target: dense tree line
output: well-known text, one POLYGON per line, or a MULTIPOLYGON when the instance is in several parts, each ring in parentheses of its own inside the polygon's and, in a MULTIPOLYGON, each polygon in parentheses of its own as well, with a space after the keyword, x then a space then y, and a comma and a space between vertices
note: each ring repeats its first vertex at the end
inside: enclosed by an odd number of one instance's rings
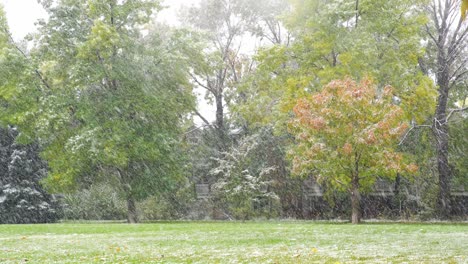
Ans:
MULTIPOLYGON (((40 182, 49 192, 65 194, 65 218, 119 219, 125 214, 129 223, 156 218, 204 218, 247 219, 257 217, 304 217, 307 180, 317 184, 321 197, 312 207, 323 217, 337 217, 349 212, 354 223, 370 213, 369 196, 381 180, 393 186, 392 198, 383 204, 393 208, 400 202, 399 218, 411 214, 447 218, 459 213, 465 214, 451 188, 468 188, 466 176, 468 59, 468 23, 463 20, 467 11, 466 1, 434 0, 287 1, 283 0, 206 0, 182 10, 181 26, 175 29, 154 21, 162 7, 157 0, 46 0, 41 2, 49 19, 37 21, 37 31, 26 38, 27 45, 13 41, 4 14, 0 9, 0 122, 2 135, 7 135, 13 126, 20 132, 9 145, 33 144, 35 153, 44 159, 44 175, 34 180, 37 189, 40 182), (215 112, 214 121, 203 115, 196 103, 198 91, 202 91, 215 112), (209 193, 200 200, 196 186, 202 186, 209 193)), ((3 170, 0 177, 18 185, 18 179, 3 170)))

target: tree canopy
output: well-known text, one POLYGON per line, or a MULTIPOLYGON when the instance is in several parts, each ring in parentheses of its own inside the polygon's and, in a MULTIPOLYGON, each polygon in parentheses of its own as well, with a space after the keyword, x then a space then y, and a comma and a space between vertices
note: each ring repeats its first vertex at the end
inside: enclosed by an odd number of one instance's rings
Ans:
MULTIPOLYGON (((46 183, 52 190, 61 191, 77 187, 82 183, 104 180, 116 184, 128 200, 129 222, 137 221, 134 201, 146 197, 155 190, 169 189, 170 183, 175 182, 183 167, 178 165, 182 155, 177 150, 183 117, 192 106, 191 88, 185 75, 184 62, 178 58, 177 33, 159 33, 155 24, 147 36, 140 34, 140 27, 150 22, 153 13, 159 9, 159 1, 107 1, 63 1, 42 3, 49 14, 49 20, 40 22, 39 32, 36 37, 35 46, 30 56, 41 75, 40 92, 37 96, 38 108, 29 108, 25 115, 27 126, 34 128, 32 136, 40 138, 45 147, 42 155, 48 160, 50 171, 46 183)), ((32 83, 24 83, 25 88, 34 89, 32 83)), ((25 122, 18 122, 20 127, 26 126, 25 122)))
POLYGON ((360 192, 370 189, 378 177, 391 177, 395 178, 397 173, 405 171, 416 174, 418 167, 405 161, 403 154, 396 151, 395 147, 400 137, 409 126, 404 120, 403 110, 392 102, 394 88, 386 86, 380 95, 370 80, 364 80, 358 83, 349 79, 341 81, 333 81, 323 88, 321 92, 299 99, 294 109, 295 118, 288 125, 290 132, 295 136, 296 142, 290 153, 293 163, 292 170, 294 174, 306 176, 313 175, 320 182, 328 182, 333 186, 347 191, 351 195, 353 213, 352 222, 357 224, 360 220, 360 192))

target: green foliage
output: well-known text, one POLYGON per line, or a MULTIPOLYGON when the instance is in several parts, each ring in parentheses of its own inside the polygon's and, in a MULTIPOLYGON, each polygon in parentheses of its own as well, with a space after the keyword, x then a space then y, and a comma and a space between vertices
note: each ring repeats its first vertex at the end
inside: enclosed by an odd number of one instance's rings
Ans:
POLYGON ((126 218, 126 205, 124 199, 110 186, 106 184, 94 184, 88 188, 69 194, 65 194, 63 200, 65 204, 64 213, 64 219, 71 220, 121 220, 126 218))
POLYGON ((28 60, 20 50, 21 47, 14 43, 12 41, 4 12, 0 4, 0 68, 2 69, 0 72, 0 124, 6 125, 15 123, 24 122, 29 118, 28 115, 32 109, 37 109, 38 104, 37 97, 41 90, 38 86, 38 82, 34 80, 34 72, 28 60))
POLYGON ((273 123, 283 131, 296 100, 308 93, 320 90, 322 86, 335 79, 341 79, 348 75, 356 80, 367 78, 374 79, 381 89, 387 85, 396 87, 395 95, 402 100, 401 106, 405 111, 408 120, 414 119, 420 123, 431 113, 435 105, 435 89, 432 81, 419 71, 418 60, 425 52, 421 43, 420 29, 427 21, 424 14, 417 12, 425 2, 404 0, 392 1, 329 1, 309 0, 293 2, 294 11, 285 18, 286 25, 293 37, 292 43, 283 46, 279 45, 259 51, 257 58, 259 65, 257 71, 245 86, 244 92, 249 100, 238 108, 251 123, 273 123), (257 114, 251 115, 252 110, 257 114))
MULTIPOLYGON (((115 188, 115 183, 109 182, 109 176, 107 176, 107 182, 98 182, 72 193, 65 194, 63 200, 65 204, 64 215, 64 219, 69 220, 122 220, 126 218, 127 208, 125 197, 125 193, 115 188)), ((182 187, 184 183, 179 183, 178 188, 168 191, 162 191, 158 194, 153 195, 141 200, 138 204, 138 218, 146 221, 156 220, 181 219, 188 215, 189 207, 193 202, 194 195, 191 186, 182 187)))
POLYGON ((278 185, 284 168, 278 160, 278 153, 270 143, 274 139, 267 129, 256 134, 242 138, 239 142, 237 146, 233 146, 228 152, 222 154, 220 158, 215 159, 217 165, 210 172, 217 180, 212 187, 215 196, 214 198, 215 202, 223 204, 227 207, 228 214, 237 219, 248 219, 262 216, 269 217, 276 216, 278 213, 280 196, 276 193, 275 185, 278 185))
MULTIPOLYGON (((42 155, 49 163, 50 173, 45 182, 51 190, 62 191, 75 189, 110 177, 115 188, 125 192, 128 199, 142 199, 158 191, 168 191, 182 177, 184 168, 180 164, 183 159, 179 139, 183 118, 193 106, 191 87, 187 80, 186 60, 181 59, 180 33, 160 32, 152 26, 145 37, 140 34, 141 27, 149 23, 155 11, 159 9, 159 1, 130 0, 126 1, 109 0, 71 1, 48 1, 43 3, 49 15, 49 20, 40 22, 34 48, 31 52, 29 64, 35 68, 36 80, 23 78, 16 81, 15 77, 24 75, 24 70, 3 79, 15 93, 24 94, 24 98, 9 96, 4 107, 9 111, 8 120, 24 129, 26 135, 39 139, 44 148, 42 155), (28 105, 33 99, 35 103, 28 105)), ((12 59, 8 58, 2 62, 11 64, 12 59)))
POLYGON ((468 119, 465 115, 461 114, 453 119, 453 121, 450 127, 450 132, 452 136, 450 143, 450 151, 449 156, 453 166, 452 168, 453 172, 452 186, 454 191, 468 190, 468 160, 466 156, 468 152, 468 138, 466 135, 466 131, 468 131, 468 119))
POLYGON ((139 206, 142 219, 148 221, 173 219, 174 220, 186 219, 192 209, 194 202, 194 190, 193 186, 186 183, 185 184, 181 183, 176 190, 160 195, 151 196, 141 202, 139 206))

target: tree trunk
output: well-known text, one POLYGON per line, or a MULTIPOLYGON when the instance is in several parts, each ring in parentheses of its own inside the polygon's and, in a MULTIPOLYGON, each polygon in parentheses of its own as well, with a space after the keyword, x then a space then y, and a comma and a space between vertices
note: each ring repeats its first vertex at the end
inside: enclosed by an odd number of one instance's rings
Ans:
POLYGON ((445 51, 439 48, 437 60, 438 67, 438 71, 436 75, 439 95, 437 101, 435 116, 433 120, 433 132, 436 139, 437 165, 439 181, 438 207, 439 215, 440 217, 445 218, 449 215, 450 211, 450 168, 448 159, 449 131, 447 121, 447 108, 450 84, 450 78, 449 65, 447 65, 447 57, 445 51))
POLYGON ((449 216, 450 212, 450 181, 451 175, 448 157, 449 153, 448 149, 449 141, 449 131, 446 119, 446 113, 448 94, 448 86, 446 90, 445 87, 439 86, 439 97, 437 103, 436 114, 434 119, 433 128, 436 140, 437 162, 439 188, 438 201, 438 209, 440 217, 445 218, 449 216))
POLYGON ((129 180, 129 179, 128 175, 126 171, 119 168, 116 168, 120 183, 124 192, 126 196, 127 202, 127 222, 131 224, 136 223, 138 223, 138 219, 135 200, 132 191, 130 184, 128 184, 129 180))
POLYGON ((223 96, 220 94, 219 94, 215 97, 216 109, 216 125, 218 130, 223 131, 224 129, 224 117, 223 100, 223 96))
POLYGON ((397 196, 399 195, 401 186, 401 177, 400 173, 397 173, 395 180, 394 187, 394 195, 397 196))
POLYGON ((138 217, 136 208, 136 204, 134 199, 130 194, 127 198, 127 222, 130 224, 138 223, 138 217))
POLYGON ((361 198, 359 190, 359 179, 357 175, 355 177, 354 175, 352 179, 351 194, 352 216, 351 218, 352 222, 352 224, 359 224, 361 219, 361 198))
POLYGON ((216 110, 216 129, 218 136, 219 140, 218 142, 219 150, 222 151, 226 150, 226 139, 224 119, 223 94, 219 93, 219 94, 215 96, 216 110))

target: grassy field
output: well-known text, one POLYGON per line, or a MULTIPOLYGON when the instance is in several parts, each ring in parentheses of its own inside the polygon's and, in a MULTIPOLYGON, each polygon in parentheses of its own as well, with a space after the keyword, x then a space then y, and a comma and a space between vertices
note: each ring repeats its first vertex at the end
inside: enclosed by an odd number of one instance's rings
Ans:
POLYGON ((0 263, 468 263, 468 224, 364 224, 356 226, 348 224, 304 222, 173 222, 133 225, 110 223, 90 223, 82 224, 72 223, 41 225, 0 225, 0 263))

